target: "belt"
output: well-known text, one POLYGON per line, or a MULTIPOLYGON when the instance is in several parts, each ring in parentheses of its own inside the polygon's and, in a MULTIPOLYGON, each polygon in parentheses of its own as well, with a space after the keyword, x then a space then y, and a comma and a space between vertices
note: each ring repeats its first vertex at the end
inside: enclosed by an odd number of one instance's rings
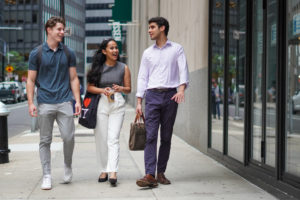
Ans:
POLYGON ((150 90, 150 91, 162 93, 162 92, 166 92, 174 90, 176 90, 176 88, 152 88, 148 90, 150 90))

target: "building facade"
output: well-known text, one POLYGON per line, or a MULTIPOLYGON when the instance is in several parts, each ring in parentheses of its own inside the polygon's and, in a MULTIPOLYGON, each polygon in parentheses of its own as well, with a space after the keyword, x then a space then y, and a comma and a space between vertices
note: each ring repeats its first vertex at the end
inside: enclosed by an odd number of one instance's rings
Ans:
MULTIPOLYGON (((6 0, 3 10, 3 16, 4 26, 11 27, 21 27, 23 30, 3 30, 3 39, 5 40, 10 51, 14 51, 24 58, 23 61, 24 65, 27 65, 28 58, 31 50, 46 40, 46 34, 44 28, 46 21, 52 16, 63 16, 66 20, 66 27, 71 27, 72 31, 71 35, 64 38, 64 43, 75 51, 77 59, 77 71, 80 79, 83 83, 84 71, 84 41, 85 33, 84 29, 85 15, 85 2, 78 0, 40 0, 42 1, 34 0, 6 0)), ((23 70, 27 70, 27 66, 23 66, 23 70)))
POLYGON ((138 22, 138 26, 128 27, 127 38, 127 45, 128 65, 132 74, 133 93, 127 97, 129 102, 135 106, 136 81, 142 54, 145 49, 153 43, 149 38, 147 31, 148 27, 147 19, 156 16, 162 16, 167 18, 170 24, 169 39, 179 43, 183 46, 188 60, 190 75, 190 85, 186 92, 186 100, 179 107, 174 129, 174 133, 202 152, 214 158, 242 176, 282 199, 300 199, 300 172, 299 168, 300 142, 299 136, 300 132, 299 122, 300 100, 299 62, 300 26, 300 0, 281 1, 277 0, 205 0, 201 1, 195 0, 151 0, 145 1, 133 0, 132 19, 138 22))
POLYGON ((103 40, 108 38, 111 37, 111 26, 109 26, 109 20, 113 19, 112 18, 112 7, 114 3, 114 0, 87 0, 86 3, 86 16, 85 20, 86 24, 85 23, 86 41, 86 47, 87 51, 85 60, 88 67, 92 63, 92 59, 95 52, 99 47, 99 45, 103 40))

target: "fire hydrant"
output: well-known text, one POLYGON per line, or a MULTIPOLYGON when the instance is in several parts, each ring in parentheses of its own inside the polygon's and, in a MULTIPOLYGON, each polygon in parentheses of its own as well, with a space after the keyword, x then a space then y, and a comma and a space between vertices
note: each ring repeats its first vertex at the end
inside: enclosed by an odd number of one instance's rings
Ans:
POLYGON ((8 134, 7 117, 10 112, 6 107, 6 106, 4 103, 0 102, 0 164, 7 163, 9 162, 9 158, 8 153, 10 153, 10 149, 8 149, 8 134))

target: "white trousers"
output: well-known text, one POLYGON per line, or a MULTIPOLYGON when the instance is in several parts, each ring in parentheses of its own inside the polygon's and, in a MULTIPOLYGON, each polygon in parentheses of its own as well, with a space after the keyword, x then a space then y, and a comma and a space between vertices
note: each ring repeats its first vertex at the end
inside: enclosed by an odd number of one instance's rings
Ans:
POLYGON ((98 170, 99 174, 103 172, 118 172, 119 154, 120 148, 119 141, 120 131, 122 126, 125 113, 125 101, 121 93, 114 93, 115 102, 108 102, 106 95, 102 94, 98 105, 97 116, 97 122, 96 127, 94 130, 95 135, 96 151, 98 170))

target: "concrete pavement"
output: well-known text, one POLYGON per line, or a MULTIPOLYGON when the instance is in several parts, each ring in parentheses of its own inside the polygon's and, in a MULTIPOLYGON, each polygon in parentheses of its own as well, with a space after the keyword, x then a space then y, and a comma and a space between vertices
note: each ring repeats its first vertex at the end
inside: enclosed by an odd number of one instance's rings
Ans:
POLYGON ((128 150, 128 143, 130 124, 134 119, 135 115, 135 109, 127 105, 125 118, 120 138, 121 149, 117 187, 111 187, 108 182, 102 183, 97 183, 98 175, 96 165, 94 136, 93 131, 78 125, 76 120, 75 148, 73 158, 73 180, 71 184, 62 184, 63 170, 63 163, 62 144, 57 126, 55 126, 52 147, 52 190, 46 191, 40 189, 41 181, 41 168, 38 150, 39 134, 28 131, 9 139, 10 157, 10 162, 6 164, 0 164, 0 199, 99 199, 108 200, 119 199, 130 200, 134 199, 143 200, 183 200, 187 199, 194 200, 216 200, 221 199, 240 200, 238 199, 249 200, 259 199, 262 200, 274 200, 276 198, 254 185, 247 181, 189 145, 179 138, 175 136, 173 137, 171 154, 167 170, 166 175, 171 181, 172 185, 160 185, 156 188, 151 189, 139 188, 136 184, 136 179, 141 178, 144 174, 143 151, 132 152, 128 150))

